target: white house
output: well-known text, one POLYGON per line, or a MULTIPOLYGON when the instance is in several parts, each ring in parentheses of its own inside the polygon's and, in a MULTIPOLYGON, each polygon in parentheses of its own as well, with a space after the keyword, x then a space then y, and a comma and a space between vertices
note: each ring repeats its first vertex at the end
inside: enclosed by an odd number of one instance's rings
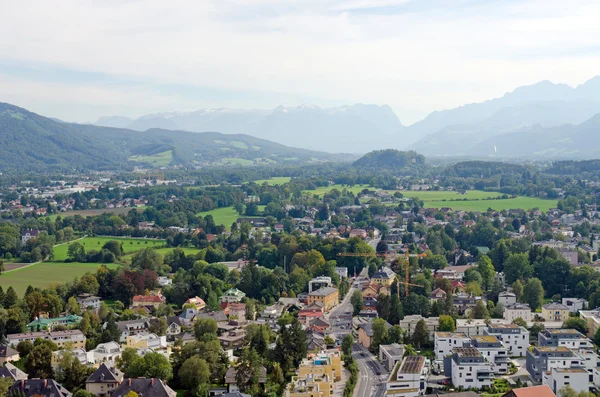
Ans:
POLYGON ((517 303, 505 306, 503 317, 507 320, 511 322, 518 318, 521 318, 527 322, 531 322, 533 318, 532 312, 528 304, 517 303))
POLYGON ((484 358, 489 362, 493 364, 492 368, 495 374, 504 375, 508 374, 508 367, 510 359, 507 352, 507 349, 497 337, 490 335, 482 335, 480 336, 475 336, 471 338, 471 343, 473 347, 477 348, 484 358))
POLYGON ((505 307, 509 305, 517 303, 516 300, 516 296, 515 294, 511 292, 505 291, 506 292, 501 292, 498 296, 498 303, 502 303, 505 307))
POLYGON ((488 335, 494 336, 500 340, 507 349, 509 357, 525 357, 529 344, 529 331, 523 327, 513 324, 499 324, 495 325, 491 324, 484 332, 488 335))
POLYGON ((542 384, 547 385, 551 388, 554 393, 558 394, 559 391, 566 386, 570 386, 577 393, 584 391, 589 392, 589 373, 583 368, 552 368, 551 370, 542 374, 542 384))
POLYGON ((108 342, 100 344, 93 350, 87 351, 88 358, 88 362, 96 364, 104 363, 105 362, 114 363, 116 359, 121 356, 122 352, 122 348, 118 343, 114 342, 108 342))
POLYGON ((455 348, 452 352, 452 356, 446 359, 444 364, 446 375, 450 375, 454 388, 470 389, 471 388, 480 389, 491 386, 494 378, 492 364, 488 362, 476 348, 455 348))
POLYGON ((469 347, 471 344, 470 338, 466 334, 462 333, 442 332, 436 332, 434 340, 435 346, 435 357, 438 362, 444 359, 444 357, 450 354, 453 348, 462 347, 469 347))
POLYGON ((570 313, 576 313, 581 310, 585 310, 589 305, 588 301, 584 299, 576 298, 562 298, 562 304, 568 308, 570 313))
POLYGON ((388 345, 379 344, 379 357, 380 361, 388 371, 391 371, 403 358, 405 350, 403 345, 395 343, 388 345))
POLYGON ((405 397, 415 397, 424 394, 430 372, 426 366, 426 361, 425 357, 419 356, 406 356, 401 363, 397 363, 395 368, 392 372, 386 384, 386 395, 397 395, 405 397))

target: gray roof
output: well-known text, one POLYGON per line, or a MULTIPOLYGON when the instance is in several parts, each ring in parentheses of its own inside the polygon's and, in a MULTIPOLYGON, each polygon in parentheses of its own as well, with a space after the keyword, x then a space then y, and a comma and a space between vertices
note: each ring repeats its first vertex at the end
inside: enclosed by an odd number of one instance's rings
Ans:
POLYGON ((388 267, 383 267, 377 271, 373 274, 371 278, 386 279, 390 279, 394 277, 395 273, 388 267))
POLYGON ((111 397, 123 397, 131 391, 133 391, 140 396, 149 397, 176 397, 177 393, 159 379, 153 378, 127 378, 111 393, 111 397))
POLYGON ((11 378, 16 381, 17 380, 21 380, 26 379, 28 378, 28 374, 22 371, 18 368, 9 362, 4 365, 4 366, 0 367, 0 378, 11 378))
POLYGON ((568 310, 568 307, 560 303, 553 302, 545 305, 543 305, 543 308, 547 310, 568 310))
MULTIPOLYGON (((228 384, 235 384, 237 381, 237 372, 238 372, 236 367, 229 367, 226 372, 225 377, 225 383, 228 384)), ((266 369, 265 367, 261 365, 260 368, 260 374, 259 383, 266 383, 266 369)))
POLYGON ((93 373, 89 377, 86 381, 86 383, 117 383, 121 381, 124 375, 116 368, 110 368, 103 362, 98 369, 93 373))
POLYGON ((0 357, 5 358, 13 356, 17 354, 18 354, 18 352, 9 346, 5 345, 0 345, 0 357))
POLYGON ((49 397, 72 397, 72 393, 70 392, 61 385, 52 379, 30 379, 28 380, 17 380, 9 389, 8 394, 23 392, 26 397, 38 396, 49 397))
POLYGON ((338 291, 336 288, 330 287, 323 287, 309 294, 309 296, 327 296, 338 291))

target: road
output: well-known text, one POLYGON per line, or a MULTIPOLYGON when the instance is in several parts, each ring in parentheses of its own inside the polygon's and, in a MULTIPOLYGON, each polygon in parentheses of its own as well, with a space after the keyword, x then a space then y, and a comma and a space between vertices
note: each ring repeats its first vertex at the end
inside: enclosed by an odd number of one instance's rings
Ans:
POLYGON ((367 269, 364 269, 358 276, 341 302, 328 313, 325 316, 326 321, 330 322, 330 333, 334 334, 340 341, 346 335, 352 333, 352 318, 353 308, 351 302, 351 296, 357 289, 360 290, 360 287, 354 287, 360 285, 365 278, 367 273, 367 269))
POLYGON ((355 388, 354 397, 366 397, 370 396, 377 397, 382 397, 385 393, 385 384, 389 374, 385 368, 377 361, 374 355, 361 345, 355 343, 353 350, 353 356, 359 368, 359 375, 357 384, 355 388))

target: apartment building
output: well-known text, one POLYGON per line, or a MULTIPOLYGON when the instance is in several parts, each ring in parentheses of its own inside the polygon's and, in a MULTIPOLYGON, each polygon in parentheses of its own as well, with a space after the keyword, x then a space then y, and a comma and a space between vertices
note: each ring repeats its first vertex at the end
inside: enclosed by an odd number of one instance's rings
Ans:
POLYGON ((421 356, 407 356, 401 362, 396 364, 386 384, 386 395, 391 396, 415 397, 424 394, 426 388, 429 375, 429 370, 426 365, 426 358, 421 356))
POLYGON ((521 318, 527 322, 531 322, 534 316, 528 304, 516 303, 511 305, 505 306, 503 316, 506 321, 513 322, 516 318, 521 318))
POLYGON ((563 346, 573 350, 586 349, 593 349, 593 344, 585 335, 574 329, 543 329, 538 335, 538 346, 563 346))
POLYGON ((485 359, 478 349, 470 347, 467 348, 454 348, 450 356, 444 357, 444 366, 445 374, 451 378, 452 383, 455 388, 471 389, 472 388, 479 389, 492 386, 494 375, 492 364, 485 359))
POLYGON ((597 308, 593 310, 579 310, 579 316, 586 321, 588 328, 588 336, 593 337, 600 326, 600 308, 597 308))
POLYGON ((397 363, 401 362, 403 358, 405 350, 403 345, 395 343, 394 344, 384 345, 379 345, 379 357, 380 361, 387 370, 390 371, 395 367, 397 363))
POLYGON ((64 331, 48 331, 11 334, 7 335, 7 344, 10 346, 17 346, 20 341, 31 341, 32 343, 38 338, 51 341, 57 344, 58 348, 62 349, 65 344, 70 343, 72 349, 76 349, 80 348, 85 349, 86 345, 86 336, 79 330, 68 330, 64 331))
POLYGON ((582 368, 583 366, 582 359, 569 349, 563 346, 535 346, 531 351, 527 351, 526 360, 526 368, 531 378, 536 382, 541 382, 543 378, 543 373, 549 371, 553 368, 582 368))
POLYGON ((588 372, 582 368, 552 368, 551 370, 543 373, 542 384, 550 387, 554 393, 558 394, 561 389, 567 386, 571 387, 576 393, 589 391, 589 379, 588 372))
POLYGON ((475 336, 471 338, 471 343, 472 347, 476 348, 486 360, 493 365, 492 367, 494 374, 504 375, 508 374, 508 368, 510 359, 507 353, 507 349, 497 337, 492 335, 484 335, 480 336, 475 336))
POLYGON ((509 356, 512 357, 525 357, 529 344, 529 332, 526 328, 513 324, 491 324, 484 330, 484 334, 494 336, 499 339, 506 348, 509 356))
POLYGON ((451 332, 436 332, 434 340, 435 352, 435 357, 436 361, 441 361, 447 356, 451 353, 452 349, 459 347, 471 347, 471 340, 466 334, 458 332, 453 333, 451 332))
POLYGON ((569 316, 569 308, 561 303, 550 303, 542 306, 542 317, 547 321, 552 321, 563 322, 567 320, 569 316))

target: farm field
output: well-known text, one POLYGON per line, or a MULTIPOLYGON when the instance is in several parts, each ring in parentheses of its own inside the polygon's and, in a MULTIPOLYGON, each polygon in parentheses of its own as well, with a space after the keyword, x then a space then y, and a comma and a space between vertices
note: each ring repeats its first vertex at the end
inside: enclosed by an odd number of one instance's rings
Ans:
POLYGON ((246 166, 253 165, 255 161, 241 158, 226 157, 220 159, 219 163, 227 165, 237 165, 246 166))
POLYGON ((420 198, 418 199, 425 202, 430 201, 455 200, 465 200, 463 199, 473 200, 500 197, 504 193, 486 191, 472 190, 467 191, 466 194, 460 194, 454 191, 402 191, 398 191, 406 197, 411 198, 420 198))
POLYGON ((258 185, 261 185, 266 182, 269 186, 282 185, 282 184, 290 182, 291 178, 292 177, 272 177, 274 178, 258 180, 252 181, 258 185))
POLYGON ((168 166, 172 162, 173 158, 173 150, 163 152, 152 155, 144 156, 138 155, 129 157, 129 160, 142 163, 147 163, 153 166, 158 167, 168 166))
MULTIPOLYGON (((236 220, 241 217, 246 217, 248 216, 238 214, 233 207, 223 207, 212 210, 198 213, 197 216, 200 216, 204 217, 208 215, 212 215, 215 223, 218 225, 224 225, 228 230, 236 220)), ((259 204, 258 208, 260 213, 264 210, 265 206, 259 204)))
POLYGON ((326 193, 334 189, 342 190, 345 189, 352 192, 356 195, 364 189, 367 188, 373 190, 382 190, 380 189, 374 188, 368 185, 357 185, 351 186, 338 184, 334 184, 326 187, 320 187, 316 189, 309 190, 305 190, 304 192, 311 195, 323 196, 326 193))
POLYGON ((65 217, 79 215, 83 217, 94 216, 100 215, 106 213, 113 215, 123 215, 128 214, 130 210, 135 209, 143 211, 147 206, 140 206, 138 207, 128 207, 114 208, 100 209, 78 210, 62 212, 58 214, 53 214, 46 216, 51 220, 55 220, 58 216, 65 217))
MULTIPOLYGON (((34 287, 45 288, 53 284, 68 282, 88 272, 94 272, 102 265, 98 263, 80 263, 74 262, 70 263, 58 262, 42 262, 30 266, 19 269, 0 275, 0 287, 1 285, 5 292, 10 285, 14 288, 18 296, 22 297, 27 287, 31 285, 34 287)), ((112 269, 119 267, 117 264, 107 264, 108 267, 112 269)))
POLYGON ((545 212, 552 208, 556 208, 557 204, 557 200, 550 200, 528 197, 520 197, 509 199, 487 200, 455 201, 424 201, 425 208, 437 208, 448 207, 454 210, 475 211, 485 212, 489 208, 498 211, 512 209, 516 209, 531 210, 529 209, 537 208, 545 212))
MULTIPOLYGON (((83 244, 86 250, 86 252, 91 249, 98 250, 107 242, 113 240, 119 241, 122 243, 123 249, 126 253, 135 252, 147 247, 160 247, 164 246, 165 242, 164 240, 143 239, 130 238, 108 237, 86 237, 83 239, 77 241, 83 244)), ((62 244, 53 247, 54 257, 54 261, 59 262, 66 261, 69 244, 62 244)))

